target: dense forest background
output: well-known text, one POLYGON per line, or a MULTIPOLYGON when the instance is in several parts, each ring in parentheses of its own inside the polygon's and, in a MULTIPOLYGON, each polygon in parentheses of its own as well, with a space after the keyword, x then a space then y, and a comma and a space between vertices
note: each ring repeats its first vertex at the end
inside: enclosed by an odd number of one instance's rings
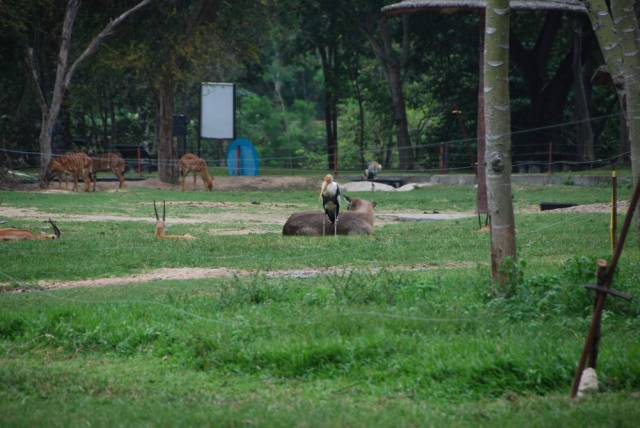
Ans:
MULTIPOLYGON (((357 0, 346 2, 323 0, 156 1, 128 18, 75 73, 52 134, 54 154, 76 149, 107 151, 130 145, 140 145, 155 159, 174 114, 187 117, 187 143, 170 138, 176 156, 198 148, 200 82, 231 82, 237 85, 237 135, 250 138, 258 150, 263 170, 361 170, 368 160, 377 159, 387 170, 472 172, 475 163, 479 57, 479 16, 475 13, 448 14, 426 13, 404 17, 382 17, 380 8, 391 1, 357 0)), ((600 72, 602 61, 587 15, 540 11, 513 11, 511 23, 511 90, 513 162, 515 172, 543 172, 552 164, 554 169, 584 169, 628 161, 629 149, 615 91, 606 73, 600 72)), ((53 91, 66 0, 7 0, 0 5, 0 163, 15 168, 38 167, 40 156, 38 139, 43 118, 25 52, 32 47, 44 94, 53 91)), ((99 0, 82 3, 74 27, 69 56, 76 57, 110 20, 138 2, 126 0, 99 0)), ((226 141, 201 140, 201 154, 212 165, 224 165, 226 141)))

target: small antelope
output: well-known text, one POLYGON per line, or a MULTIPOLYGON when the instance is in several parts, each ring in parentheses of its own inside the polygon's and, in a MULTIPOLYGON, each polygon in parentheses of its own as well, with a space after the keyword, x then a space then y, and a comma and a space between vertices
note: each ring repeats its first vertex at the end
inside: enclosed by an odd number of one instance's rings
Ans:
POLYGON ((111 171, 119 178, 119 189, 125 189, 125 179, 124 175, 125 167, 125 161, 119 153, 111 152, 99 154, 92 158, 93 184, 93 189, 95 192, 96 180, 96 172, 103 171, 111 171))
POLYGON ((0 228, 0 240, 50 240, 57 239, 61 236, 61 232, 55 223, 50 219, 48 220, 52 227, 54 232, 53 234, 49 234, 38 232, 33 232, 29 230, 25 229, 9 228, 0 228))
MULTIPOLYGON (((71 175, 74 179, 74 184, 73 191, 77 191, 79 179, 82 178, 85 184, 85 191, 88 192, 91 188, 92 163, 91 159, 87 154, 80 152, 69 153, 51 160, 44 176, 44 183, 47 187, 54 177, 57 177, 61 188, 61 179, 63 175, 71 175)), ((65 190, 67 187, 68 183, 65 179, 65 190)))
POLYGON ((154 202, 154 209, 156 220, 156 229, 155 236, 159 239, 167 239, 188 240, 192 240, 197 239, 190 234, 180 235, 169 235, 165 233, 166 206, 166 201, 163 201, 163 211, 162 220, 160 220, 157 209, 155 199, 154 202))
MULTIPOLYGON (((368 235, 373 233, 374 213, 373 209, 377 203, 355 198, 351 198, 344 196, 349 204, 348 211, 340 215, 340 221, 336 228, 336 233, 342 235, 368 235)), ((312 211, 312 212, 293 213, 286 222, 283 228, 283 235, 314 236, 323 236, 323 229, 326 213, 312 211)))
POLYGON ((191 153, 187 153, 180 158, 179 163, 179 167, 181 179, 181 188, 184 192, 186 177, 190 172, 193 172, 193 187, 195 191, 197 175, 200 175, 204 184, 209 189, 207 190, 212 191, 214 179, 213 177, 209 175, 207 165, 205 161, 199 157, 191 153))

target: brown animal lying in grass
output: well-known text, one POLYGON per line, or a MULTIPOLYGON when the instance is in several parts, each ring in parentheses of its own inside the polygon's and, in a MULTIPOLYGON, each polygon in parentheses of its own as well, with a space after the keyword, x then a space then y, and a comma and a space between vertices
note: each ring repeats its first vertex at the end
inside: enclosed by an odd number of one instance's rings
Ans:
MULTIPOLYGON (((367 235, 373 233, 374 210, 376 203, 354 198, 345 197, 349 203, 348 211, 340 214, 337 226, 337 234, 346 235, 367 235)), ((323 220, 327 215, 322 212, 311 211, 309 212, 296 213, 290 216, 283 228, 283 235, 322 236, 323 232, 323 220)))
POLYGON ((48 220, 51 225, 54 232, 53 234, 48 234, 39 232, 35 232, 28 230, 24 229, 8 228, 0 228, 0 241, 9 240, 48 240, 57 239, 60 237, 61 233, 59 229, 55 223, 50 219, 48 220))

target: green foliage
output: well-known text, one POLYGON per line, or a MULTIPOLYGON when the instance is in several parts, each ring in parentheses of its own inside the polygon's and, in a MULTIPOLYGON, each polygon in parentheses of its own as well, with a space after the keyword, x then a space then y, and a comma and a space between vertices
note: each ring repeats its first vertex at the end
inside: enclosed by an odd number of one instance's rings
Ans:
MULTIPOLYGON (((563 263, 560 272, 552 274, 542 273, 537 273, 529 277, 525 276, 524 264, 520 263, 518 267, 514 268, 512 263, 508 268, 508 273, 507 292, 495 297, 485 293, 485 298, 490 306, 512 319, 524 320, 541 319, 556 316, 571 318, 575 316, 590 317, 594 302, 595 294, 582 286, 588 283, 595 283, 596 256, 577 256, 569 259, 563 263)), ((619 299, 610 298, 607 302, 608 311, 610 315, 626 316, 632 319, 640 316, 640 304, 616 301, 619 299)), ((618 276, 614 280, 615 288, 628 290, 637 288, 629 282, 635 280, 635 274, 631 270, 629 278, 618 276)), ((481 283, 479 290, 487 290, 487 285, 481 283)))
POLYGON ((261 165, 266 169, 277 166, 284 166, 291 169, 310 168, 318 169, 319 165, 312 162, 314 155, 319 156, 324 153, 323 136, 323 127, 315 118, 314 106, 309 102, 297 99, 286 111, 278 110, 269 97, 259 95, 244 91, 240 101, 241 107, 239 117, 239 134, 248 137, 256 146, 260 153, 261 165))
MULTIPOLYGON (((592 281, 596 258, 608 253, 608 214, 518 213, 519 260, 508 297, 494 295, 488 282, 488 235, 477 230, 477 219, 440 222, 411 222, 377 225, 374 236, 329 238, 281 237, 278 224, 264 234, 229 236, 210 234, 230 224, 174 225, 171 233, 193 233, 199 240, 187 242, 157 242, 151 222, 87 222, 59 220, 64 235, 57 241, 3 243, 0 254, 3 278, 22 285, 41 279, 58 280, 128 275, 163 267, 222 267, 236 269, 237 276, 205 279, 49 290, 38 287, 22 292, 0 293, 0 410, 9 425, 77 425, 88 421, 93 425, 241 425, 250 419, 254 425, 388 426, 429 424, 439 426, 522 426, 537 421, 563 425, 616 422, 632 427, 638 415, 632 393, 640 386, 638 330, 640 326, 640 304, 608 298, 603 323, 608 331, 601 345, 599 373, 603 394, 579 407, 565 399, 589 320, 593 296, 581 286, 592 281)), ((58 214, 115 214, 150 220, 152 199, 168 200, 168 220, 212 213, 265 213, 277 200, 299 209, 317 209, 316 190, 276 192, 174 192, 169 190, 134 189, 120 193, 70 194, 14 192, 0 193, 3 205, 58 214)), ((375 193, 379 211, 472 210, 473 188, 436 186, 411 192, 375 193)), ((515 193, 516 206, 529 209, 542 200, 561 199, 589 202, 607 200, 608 189, 572 187, 522 187, 515 193)), ((614 288, 639 295, 638 244, 630 241, 613 284, 614 288)), ((13 226, 45 227, 36 221, 8 219, 13 226)))

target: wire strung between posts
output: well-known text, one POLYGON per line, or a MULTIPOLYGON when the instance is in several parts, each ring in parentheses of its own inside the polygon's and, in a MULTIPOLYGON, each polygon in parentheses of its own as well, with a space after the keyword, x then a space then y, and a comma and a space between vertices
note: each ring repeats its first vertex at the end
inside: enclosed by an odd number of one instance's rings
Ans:
MULTIPOLYGON (((630 151, 623 153, 606 158, 601 158, 590 161, 571 161, 561 160, 549 162, 547 161, 521 161, 512 163, 512 168, 517 168, 521 166, 557 166, 561 165, 574 166, 582 166, 591 165, 597 167, 602 167, 614 164, 620 159, 630 156, 630 151)), ((326 168, 297 168, 262 166, 261 171, 299 171, 303 169, 307 175, 320 174, 326 172, 326 168)), ((404 170, 400 169, 393 169, 387 170, 387 172, 406 173, 414 175, 440 173, 443 169, 437 166, 432 168, 404 170)), ((446 172, 459 171, 466 171, 473 172, 476 166, 467 165, 462 166, 447 166, 446 172)), ((158 164, 177 165, 177 161, 155 161, 144 160, 143 165, 157 166, 158 164)), ((361 174, 361 170, 343 170, 342 175, 355 174, 361 174)), ((0 151, 12 151, 9 149, 0 149, 0 151)), ((209 159, 208 162, 216 162, 216 160, 209 159)), ((133 159, 128 158, 124 160, 132 161, 133 159)), ((37 152, 35 155, 40 156, 37 152)))
MULTIPOLYGON (((555 124, 523 129, 510 132, 511 136, 537 132, 570 126, 607 119, 615 117, 620 117, 621 113, 614 113, 585 119, 568 121, 555 124)), ((476 142, 480 139, 474 136, 470 138, 443 140, 438 142, 422 144, 416 146, 412 145, 406 146, 394 146, 395 149, 420 149, 445 145, 455 145, 476 142)), ((263 162, 271 160, 309 160, 308 156, 279 156, 275 157, 260 157, 263 162)), ((41 156, 40 152, 19 150, 2 148, 0 152, 30 155, 37 156, 41 156)), ((205 160, 213 165, 226 161, 226 158, 220 159, 207 158, 205 160)), ((157 161, 150 161, 147 159, 141 159, 142 165, 157 165, 157 161)), ((167 165, 176 166, 179 160, 172 161, 163 161, 162 163, 167 165)), ((548 142, 540 142, 538 143, 529 143, 526 145, 537 144, 546 147, 548 142)), ((128 158, 125 160, 132 161, 137 160, 137 158, 128 158)), ((52 154, 52 157, 63 156, 56 154, 52 154)), ((318 169, 322 171, 327 169, 318 169)), ((439 169, 433 168, 434 171, 439 169)))

